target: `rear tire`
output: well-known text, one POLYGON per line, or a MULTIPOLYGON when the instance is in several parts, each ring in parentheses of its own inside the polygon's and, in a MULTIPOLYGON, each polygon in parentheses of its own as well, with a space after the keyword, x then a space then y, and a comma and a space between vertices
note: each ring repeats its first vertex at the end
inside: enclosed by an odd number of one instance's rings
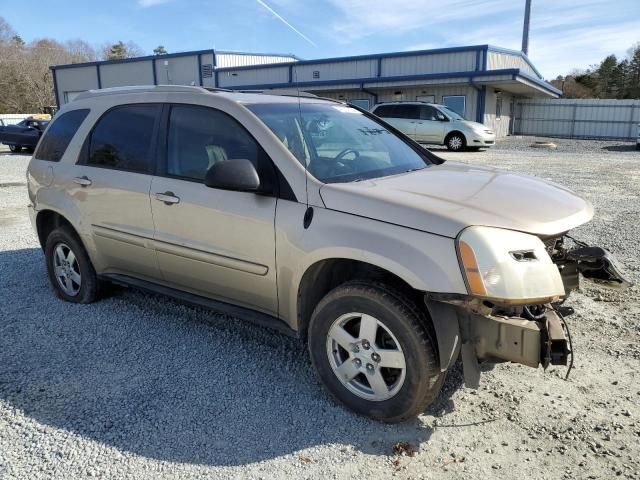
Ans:
POLYGON ((9 145, 9 148, 12 153, 19 153, 22 151, 22 147, 17 145, 9 145))
POLYGON ((316 307, 311 318, 308 337, 308 346, 313 366, 319 379, 333 398, 357 413, 390 423, 402 422, 419 414, 438 397, 445 375, 440 372, 436 345, 427 327, 429 320, 422 309, 401 293, 385 285, 363 281, 352 281, 339 286, 327 294, 316 307))
POLYGON ((445 141, 447 148, 451 151, 463 151, 466 147, 466 139, 463 134, 457 132, 453 132, 448 135, 445 141))
POLYGON ((58 297, 69 302, 78 303, 90 303, 98 299, 100 283, 87 253, 76 233, 69 226, 61 226, 52 231, 46 239, 45 248, 45 257, 49 279, 58 297))

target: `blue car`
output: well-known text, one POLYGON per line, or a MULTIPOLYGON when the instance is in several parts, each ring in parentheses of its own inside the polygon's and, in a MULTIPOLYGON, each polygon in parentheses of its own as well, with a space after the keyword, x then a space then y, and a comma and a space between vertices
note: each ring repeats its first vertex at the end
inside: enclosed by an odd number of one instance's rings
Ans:
POLYGON ((49 122, 48 120, 41 120, 30 117, 14 125, 0 125, 0 142, 9 146, 11 152, 16 153, 20 153, 23 148, 32 153, 49 122))

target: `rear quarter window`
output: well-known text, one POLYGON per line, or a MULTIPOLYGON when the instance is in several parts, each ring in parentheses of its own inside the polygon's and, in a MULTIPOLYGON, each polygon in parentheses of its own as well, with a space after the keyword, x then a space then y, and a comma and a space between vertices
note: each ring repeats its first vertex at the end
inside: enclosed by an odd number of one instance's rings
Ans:
POLYGON ((380 117, 386 117, 393 118, 395 113, 395 106, 389 105, 385 105, 378 107, 374 110, 374 114, 380 117))
POLYGON ((70 142, 80 126, 89 113, 89 109, 79 109, 67 112, 54 119, 48 130, 44 136, 40 141, 37 149, 34 155, 36 159, 55 162, 59 162, 63 156, 70 142))

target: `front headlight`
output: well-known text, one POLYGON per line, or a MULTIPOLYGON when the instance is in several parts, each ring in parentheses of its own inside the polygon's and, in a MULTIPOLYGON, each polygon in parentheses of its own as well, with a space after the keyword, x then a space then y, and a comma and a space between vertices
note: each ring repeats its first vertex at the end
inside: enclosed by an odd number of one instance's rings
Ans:
POLYGON ((542 241, 536 236, 514 231, 491 227, 473 226, 465 229, 457 239, 458 256, 469 294, 483 298, 513 304, 544 303, 565 295, 563 283, 558 269, 549 256, 542 241))

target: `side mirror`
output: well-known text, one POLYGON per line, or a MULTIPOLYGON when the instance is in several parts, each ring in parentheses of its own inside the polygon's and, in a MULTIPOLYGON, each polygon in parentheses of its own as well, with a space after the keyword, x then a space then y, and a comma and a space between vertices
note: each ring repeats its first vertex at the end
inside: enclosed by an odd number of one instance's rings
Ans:
POLYGON ((213 166, 210 167, 205 176, 204 183, 208 187, 226 190, 249 192, 258 192, 260 188, 260 178, 254 165, 247 159, 230 159, 216 162, 213 166))

